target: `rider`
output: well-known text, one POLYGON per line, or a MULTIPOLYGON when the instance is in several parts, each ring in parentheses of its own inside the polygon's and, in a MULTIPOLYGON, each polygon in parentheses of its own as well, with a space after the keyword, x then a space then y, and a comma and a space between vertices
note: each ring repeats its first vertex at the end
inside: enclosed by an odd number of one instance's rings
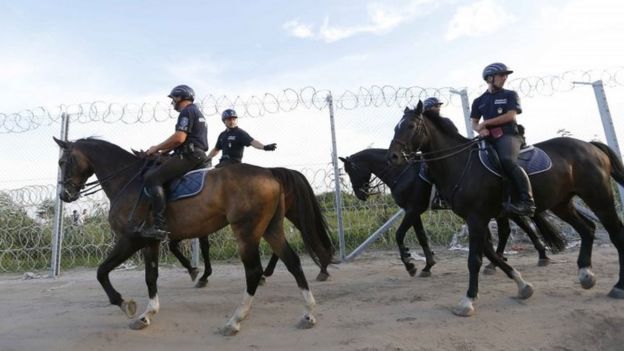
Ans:
POLYGON ((516 163, 522 142, 516 121, 516 115, 522 113, 519 97, 515 91, 503 89, 505 83, 509 74, 514 73, 504 63, 492 63, 483 70, 482 76, 488 85, 487 90, 473 102, 471 111, 472 125, 474 130, 478 132, 481 137, 487 137, 497 151, 504 172, 511 178, 519 193, 520 201, 506 205, 506 210, 515 214, 533 216, 535 209, 535 205, 532 194, 531 184, 526 172, 516 163), (483 117, 483 122, 479 123, 481 117, 483 117))
POLYGON ((252 146, 257 149, 268 151, 273 151, 277 148, 275 143, 265 145, 251 137, 248 133, 238 127, 237 122, 238 117, 236 111, 232 109, 225 109, 222 114, 222 120, 227 129, 221 133, 214 148, 209 152, 207 157, 210 159, 222 151, 222 156, 219 163, 216 167, 221 167, 230 164, 241 163, 245 146, 252 146))
POLYGON ((443 104, 438 98, 434 97, 430 97, 426 99, 425 99, 423 103, 423 110, 426 111, 431 111, 438 115, 440 114, 441 107, 443 104))
POLYGON ((207 127, 205 119, 198 107, 194 103, 195 91, 187 85, 179 85, 172 89, 168 97, 172 99, 171 103, 179 113, 174 133, 164 141, 159 144, 150 147, 146 152, 148 156, 156 154, 166 154, 173 150, 173 156, 164 160, 161 164, 149 170, 145 175, 145 186, 149 194, 153 213, 153 223, 151 227, 144 229, 141 233, 142 237, 160 240, 165 239, 168 233, 166 226, 165 213, 166 203, 163 184, 199 166, 207 160, 205 152, 208 148, 207 135, 207 127))
MULTIPOLYGON (((438 98, 434 97, 430 97, 425 99, 423 103, 423 110, 432 114, 436 116, 440 117, 441 107, 443 104, 438 98)), ((434 185, 433 196, 431 203, 431 209, 434 210, 449 209, 450 207, 443 198, 442 198, 437 190, 437 186, 434 185)))

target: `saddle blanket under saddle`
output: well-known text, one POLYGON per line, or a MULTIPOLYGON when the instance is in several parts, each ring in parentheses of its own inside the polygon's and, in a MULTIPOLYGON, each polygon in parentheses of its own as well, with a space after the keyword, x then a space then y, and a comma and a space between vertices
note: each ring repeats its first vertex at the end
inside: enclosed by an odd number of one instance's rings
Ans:
MULTIPOLYGON (((201 192, 204 186, 206 172, 208 172, 209 168, 203 168, 199 169, 193 170, 184 175, 171 181, 165 188, 167 202, 171 202, 182 199, 194 196, 201 192)), ((149 197, 149 193, 144 189, 144 193, 149 197)))
MULTIPOLYGON (((532 145, 522 149, 521 150, 518 157, 518 163, 526 172, 529 176, 547 171, 552 167, 552 162, 549 156, 541 149, 532 145)), ((497 176, 501 177, 501 171, 500 166, 493 163, 490 157, 489 152, 494 150, 492 148, 488 147, 485 141, 480 141, 479 146, 479 158, 484 167, 497 176)))

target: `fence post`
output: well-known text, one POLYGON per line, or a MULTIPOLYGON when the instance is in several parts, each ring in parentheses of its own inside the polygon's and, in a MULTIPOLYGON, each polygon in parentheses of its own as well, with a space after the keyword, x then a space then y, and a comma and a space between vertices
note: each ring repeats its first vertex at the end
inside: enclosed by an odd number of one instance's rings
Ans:
MULTIPOLYGON (((573 82, 573 84, 587 85, 591 85, 593 88, 598 108, 608 145, 622 161, 622 155, 617 138, 614 127, 602 80, 598 80, 591 83, 587 82, 573 82)), ((624 212, 624 187, 619 186, 619 192, 622 209, 623 214, 624 212)))
POLYGON ((193 267, 197 267, 199 263, 199 239, 194 237, 191 241, 191 266, 193 267))
POLYGON ((472 127, 472 122, 470 116, 470 106, 467 91, 465 88, 461 90, 450 89, 450 93, 460 95, 462 104, 462 108, 464 116, 466 129, 467 135, 466 133, 467 138, 474 138, 474 131, 472 127))
MULTIPOLYGON (((49 277, 54 278, 60 275, 60 268, 63 232, 63 203, 60 198, 61 187, 59 186, 59 182, 62 181, 62 171, 59 166, 57 176, 57 181, 55 205, 55 212, 51 253, 51 263, 49 277)), ((67 113, 63 112, 61 116, 61 125, 60 140, 67 141, 68 137, 69 117, 67 113)), ((59 159, 63 152, 62 148, 59 149, 59 159)))
POLYGON ((335 129, 335 119, 333 101, 331 91, 327 96, 326 101, 329 107, 332 144, 332 162, 334 173, 335 195, 335 205, 337 220, 337 225, 339 244, 339 249, 341 261, 344 262, 346 257, 345 250, 345 243, 342 210, 342 200, 340 184, 340 176, 338 164, 337 147, 335 129))

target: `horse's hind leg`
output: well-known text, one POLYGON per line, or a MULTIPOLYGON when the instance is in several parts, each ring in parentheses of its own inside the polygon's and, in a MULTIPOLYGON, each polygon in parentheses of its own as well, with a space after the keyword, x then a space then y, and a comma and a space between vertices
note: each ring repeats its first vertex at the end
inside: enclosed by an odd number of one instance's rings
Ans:
POLYGON ((613 195, 609 196, 604 196, 600 199, 588 198, 582 198, 590 207, 594 213, 599 219, 609 234, 610 239, 618 251, 619 261, 619 277, 618 281, 609 293, 609 296, 615 298, 624 299, 624 225, 618 216, 614 204, 613 195))
POLYGON ((170 240, 168 245, 170 252, 174 254, 174 255, 178 260, 182 266, 186 268, 190 276, 192 281, 196 281, 195 280, 199 272, 198 267, 193 267, 189 259, 184 256, 180 249, 180 244, 181 240, 170 240))
POLYGON ((120 293, 115 290, 110 281, 109 274, 112 270, 125 261, 142 247, 142 243, 135 239, 130 239, 126 236, 120 234, 120 237, 111 251, 98 268, 97 273, 97 278, 107 295, 111 304, 119 306, 129 319, 135 316, 136 310, 136 305, 135 301, 131 299, 127 301, 123 299, 120 293))
MULTIPOLYGON (((535 248, 538 252, 538 266, 546 266, 550 263, 550 259, 547 255, 545 246, 541 239, 537 236, 536 231, 537 228, 530 223, 527 219, 528 218, 523 216, 519 216, 514 219, 515 223, 525 232, 533 244, 535 248)), ((538 215, 536 215, 534 220, 538 220, 538 215)))
POLYGON ((583 288, 588 289, 592 288, 595 285, 596 279, 594 274, 591 270, 591 259, 593 242, 595 238, 594 232, 595 230, 595 225, 587 218, 577 211, 570 200, 566 203, 557 206, 551 209, 552 212, 563 220, 571 225, 579 234, 581 239, 581 243, 577 263, 579 270, 578 277, 583 288))
POLYGON ((145 267, 145 278, 148 289, 149 301, 145 311, 137 318, 129 323, 130 328, 136 330, 144 329, 151 324, 151 317, 152 317, 159 312, 159 301, 157 293, 158 265, 160 242, 154 242, 145 248, 143 252, 145 267))
MULTIPOLYGON (((506 217, 496 217, 497 227, 498 243, 497 247, 496 252, 502 259, 506 261, 506 259, 504 256, 504 251, 510 235, 511 231, 509 223, 509 219, 506 217)), ((496 273, 496 265, 492 262, 491 262, 483 268, 483 274, 490 275, 496 273)), ((492 237, 491 232, 488 239, 487 245, 492 245, 492 237)))

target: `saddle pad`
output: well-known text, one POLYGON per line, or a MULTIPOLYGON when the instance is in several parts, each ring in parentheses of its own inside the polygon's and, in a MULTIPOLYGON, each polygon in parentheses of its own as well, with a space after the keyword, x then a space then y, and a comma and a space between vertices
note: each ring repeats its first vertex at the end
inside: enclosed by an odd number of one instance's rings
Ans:
MULTIPOLYGON (((197 195, 203 189, 204 185, 206 172, 210 169, 207 168, 203 168, 199 169, 193 170, 180 177, 175 179, 168 183, 165 187, 167 202, 171 202, 197 195)), ((144 194, 150 198, 150 195, 144 187, 144 194)))
MULTIPOLYGON (((542 150, 534 146, 529 146, 529 147, 522 149, 518 157, 518 163, 526 172, 529 176, 547 171, 552 167, 552 162, 549 156, 542 150)), ((489 150, 485 145, 485 141, 481 141, 479 149, 479 158, 484 167, 494 174, 500 177, 501 175, 501 171, 500 167, 493 164, 488 154, 489 150)))

